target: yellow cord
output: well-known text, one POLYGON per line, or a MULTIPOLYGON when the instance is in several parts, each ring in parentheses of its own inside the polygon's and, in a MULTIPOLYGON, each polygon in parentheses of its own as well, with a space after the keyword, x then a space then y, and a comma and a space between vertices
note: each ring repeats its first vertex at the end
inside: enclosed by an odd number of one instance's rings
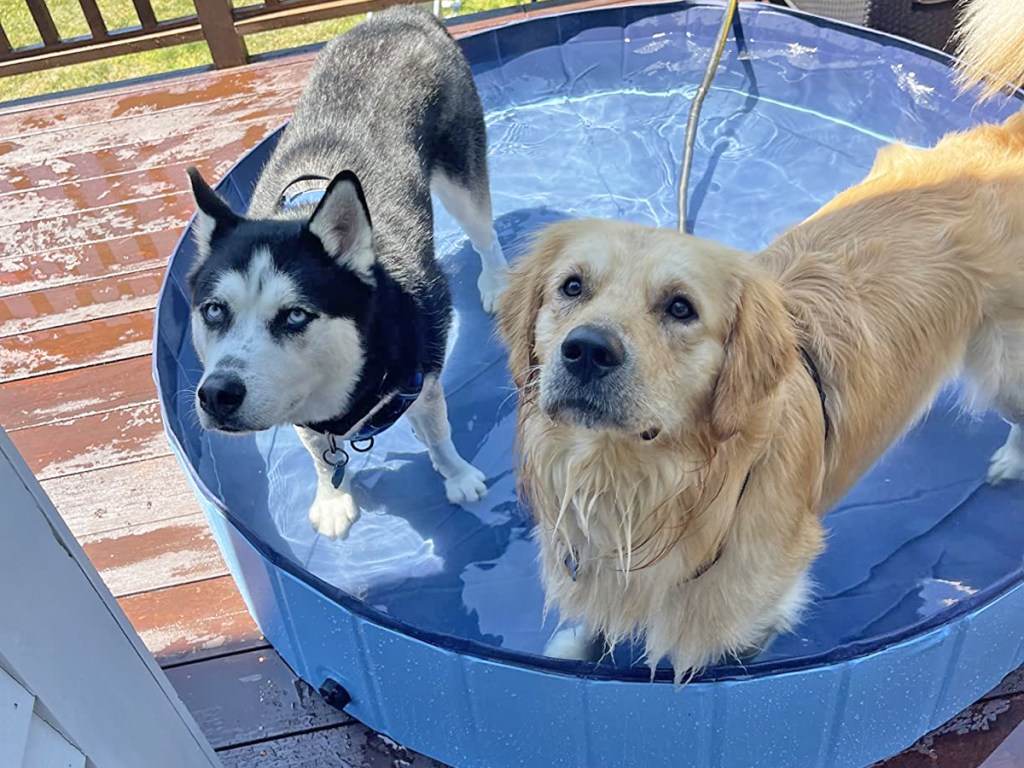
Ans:
POLYGON ((692 223, 687 220, 687 205, 689 178, 691 173, 692 157, 700 111, 705 97, 710 88, 726 44, 729 30, 732 25, 738 5, 738 0, 728 0, 713 52, 702 81, 691 105, 686 132, 686 140, 678 187, 678 222, 679 230, 685 233, 692 233, 692 223))

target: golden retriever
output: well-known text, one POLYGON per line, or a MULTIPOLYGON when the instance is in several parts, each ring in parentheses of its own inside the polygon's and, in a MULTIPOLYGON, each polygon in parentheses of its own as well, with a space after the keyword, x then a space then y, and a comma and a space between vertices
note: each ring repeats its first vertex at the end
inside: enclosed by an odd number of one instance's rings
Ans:
MULTIPOLYGON (((587 659, 605 644, 641 637, 651 668, 667 656, 679 680, 726 656, 746 654, 795 624, 809 596, 808 567, 824 546, 820 518, 925 410, 947 377, 963 374, 972 408, 995 407, 1011 425, 1008 441, 991 459, 990 481, 1024 480, 1024 120, 1024 112, 1005 122, 947 136, 930 151, 894 145, 881 151, 868 177, 754 257, 692 236, 630 224, 596 220, 559 223, 543 232, 533 250, 518 263, 498 314, 519 395, 520 486, 536 517, 546 598, 570 625, 549 641, 548 654, 587 659)), ((966 20, 963 45, 971 70, 1019 80, 1024 68, 1024 1, 976 0, 966 20)))

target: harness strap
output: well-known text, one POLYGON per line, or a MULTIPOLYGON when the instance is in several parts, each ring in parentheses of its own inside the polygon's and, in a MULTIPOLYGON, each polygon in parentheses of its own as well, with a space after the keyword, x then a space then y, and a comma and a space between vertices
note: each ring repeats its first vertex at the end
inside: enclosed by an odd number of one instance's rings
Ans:
POLYGON ((331 180, 330 178, 316 174, 304 174, 290 181, 280 194, 277 205, 282 208, 295 207, 304 204, 317 204, 323 196, 331 180), (310 185, 305 182, 319 182, 315 185, 310 185), (300 186, 302 189, 293 189, 300 186))
POLYGON ((831 433, 831 422, 827 408, 827 396, 817 367, 813 359, 805 347, 801 346, 799 349, 804 365, 816 388, 820 399, 824 425, 825 439, 827 440, 831 433))

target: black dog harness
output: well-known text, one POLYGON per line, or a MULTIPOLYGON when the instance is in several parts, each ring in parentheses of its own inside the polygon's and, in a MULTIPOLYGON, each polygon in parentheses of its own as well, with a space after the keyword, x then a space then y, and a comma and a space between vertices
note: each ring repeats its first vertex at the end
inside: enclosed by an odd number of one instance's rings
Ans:
POLYGON ((831 423, 827 408, 826 399, 826 393, 819 373, 813 359, 805 347, 800 347, 799 349, 804 365, 814 384, 820 398, 822 414, 824 423, 824 432, 826 441, 831 433, 831 423))
MULTIPOLYGON (((386 368, 378 383, 359 395, 348 412, 332 420, 304 426, 328 437, 330 445, 323 453, 322 459, 334 468, 331 484, 337 489, 344 480, 349 454, 342 444, 347 442, 349 449, 362 454, 372 449, 375 437, 395 424, 413 404, 422 391, 424 376, 419 369, 398 382, 386 368)), ((292 208, 307 204, 316 205, 321 201, 331 180, 323 175, 307 174, 296 178, 287 185, 280 195, 278 203, 280 208, 292 208)))
POLYGON ((349 454, 340 443, 348 443, 351 450, 358 453, 365 453, 373 448, 375 437, 390 428, 406 413, 422 392, 424 377, 422 371, 418 370, 395 387, 390 373, 385 372, 378 385, 359 398, 348 412, 335 419, 305 426, 328 437, 330 444, 323 454, 323 460, 334 468, 331 484, 337 489, 344 480, 349 454))
POLYGON ((331 180, 327 177, 315 174, 304 174, 291 181, 280 194, 277 205, 281 208, 292 208, 307 204, 318 204, 323 197, 331 180), (315 180, 316 184, 307 184, 315 180))

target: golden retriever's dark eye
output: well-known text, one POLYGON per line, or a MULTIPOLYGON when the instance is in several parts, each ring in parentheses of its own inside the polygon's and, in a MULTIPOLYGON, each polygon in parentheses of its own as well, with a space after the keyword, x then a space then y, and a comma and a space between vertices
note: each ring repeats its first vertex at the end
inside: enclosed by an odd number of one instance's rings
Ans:
POLYGON ((560 290, 563 295, 569 298, 577 298, 583 293, 583 285, 581 279, 576 276, 571 276, 563 283, 560 290))
POLYGON ((684 322, 689 322, 694 320, 698 317, 696 311, 692 304, 685 298, 676 296, 672 299, 667 308, 667 313, 674 319, 684 322))

